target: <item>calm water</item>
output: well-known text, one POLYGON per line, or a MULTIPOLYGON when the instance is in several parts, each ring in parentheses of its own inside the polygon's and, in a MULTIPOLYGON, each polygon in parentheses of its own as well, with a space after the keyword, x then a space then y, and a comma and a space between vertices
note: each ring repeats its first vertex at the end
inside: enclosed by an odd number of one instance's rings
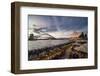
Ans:
POLYGON ((32 50, 46 47, 49 47, 61 44, 68 43, 70 41, 68 40, 38 40, 34 41, 28 41, 28 50, 32 50))

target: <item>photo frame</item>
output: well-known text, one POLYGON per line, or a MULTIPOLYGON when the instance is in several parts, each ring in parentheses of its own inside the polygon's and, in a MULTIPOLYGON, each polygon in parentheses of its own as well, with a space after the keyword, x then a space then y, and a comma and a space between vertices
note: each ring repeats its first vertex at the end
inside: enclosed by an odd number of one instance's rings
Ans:
POLYGON ((83 70, 93 69, 97 69, 97 21, 97 7, 91 6, 68 5, 56 4, 38 3, 18 2, 14 2, 12 3, 11 4, 11 72, 17 74, 32 73, 49 72, 64 71, 83 70))

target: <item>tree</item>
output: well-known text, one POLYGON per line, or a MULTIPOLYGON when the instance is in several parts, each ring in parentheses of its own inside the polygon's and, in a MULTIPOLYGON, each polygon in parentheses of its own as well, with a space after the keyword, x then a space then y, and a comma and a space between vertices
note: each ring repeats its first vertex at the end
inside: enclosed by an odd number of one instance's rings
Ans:
POLYGON ((34 35, 32 34, 30 34, 29 40, 34 40, 34 35))
POLYGON ((35 24, 33 24, 33 27, 37 25, 35 24))
POLYGON ((86 33, 85 36, 86 41, 88 38, 86 33))
POLYGON ((79 37, 79 38, 84 39, 85 37, 83 31, 80 36, 79 37))

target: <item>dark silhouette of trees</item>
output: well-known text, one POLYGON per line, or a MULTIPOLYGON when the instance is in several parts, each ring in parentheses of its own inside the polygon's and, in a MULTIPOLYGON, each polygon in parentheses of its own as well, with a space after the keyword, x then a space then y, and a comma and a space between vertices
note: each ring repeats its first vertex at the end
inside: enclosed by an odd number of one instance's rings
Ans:
POLYGON ((86 41, 88 38, 86 33, 85 36, 86 41))
POLYGON ((80 36, 79 37, 79 38, 84 39, 84 33, 82 32, 80 36))
POLYGON ((35 35, 31 34, 30 33, 29 40, 34 40, 34 36, 35 35))
POLYGON ((85 34, 82 32, 79 37, 79 38, 87 40, 88 39, 87 34, 85 34))

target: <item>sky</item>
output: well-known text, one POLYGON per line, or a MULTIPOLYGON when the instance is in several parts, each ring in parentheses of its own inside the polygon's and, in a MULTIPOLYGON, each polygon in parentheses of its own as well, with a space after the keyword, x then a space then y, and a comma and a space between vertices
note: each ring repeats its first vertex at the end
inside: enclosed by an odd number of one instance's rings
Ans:
POLYGON ((43 28, 42 31, 45 27, 45 31, 47 32, 51 32, 64 31, 74 31, 83 32, 87 32, 88 26, 88 17, 77 17, 71 16, 73 17, 69 16, 52 16, 38 15, 29 15, 28 18, 28 22, 29 28, 38 27, 39 28, 43 28), (35 25, 37 26, 32 26, 35 25))

